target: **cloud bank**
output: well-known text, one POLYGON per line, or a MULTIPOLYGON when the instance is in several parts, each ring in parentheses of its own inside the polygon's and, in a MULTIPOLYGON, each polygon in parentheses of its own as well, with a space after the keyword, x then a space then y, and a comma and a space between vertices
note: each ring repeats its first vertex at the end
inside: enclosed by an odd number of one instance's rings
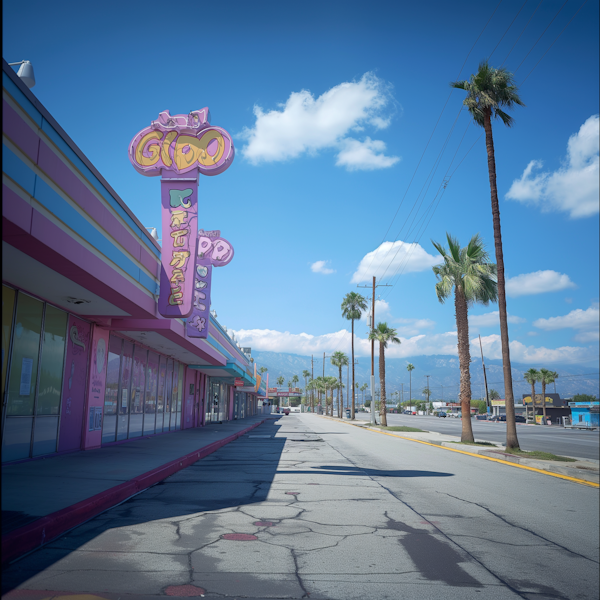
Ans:
MULTIPOLYGON (((489 327, 499 327, 499 311, 493 311, 480 315, 469 315, 469 325, 476 328, 489 327)), ((526 319, 508 314, 508 322, 514 324, 518 324, 526 322, 526 319)))
POLYGON ((533 295, 542 293, 559 291, 564 289, 577 287, 566 274, 562 274, 552 270, 544 270, 516 276, 506 280, 506 292, 508 296, 515 297, 527 295, 533 295))
POLYGON ((506 196, 507 198, 526 203, 540 206, 544 212, 561 211, 570 213, 571 218, 579 218, 591 216, 599 212, 599 135, 600 121, 598 114, 587 119, 578 132, 570 137, 567 148, 567 155, 561 167, 555 172, 542 172, 543 162, 538 160, 532 160, 527 166, 520 179, 514 180, 506 196))
POLYGON ((314 155, 320 150, 331 149, 338 151, 336 164, 351 170, 369 170, 389 168, 398 162, 400 157, 384 155, 386 147, 383 141, 366 138, 361 141, 348 135, 363 130, 369 126, 377 130, 386 128, 392 119, 382 112, 392 101, 388 85, 371 73, 367 73, 358 81, 341 83, 316 98, 307 90, 291 93, 287 101, 277 109, 265 112, 260 106, 254 106, 255 123, 252 128, 245 128, 241 135, 246 142, 241 154, 252 164, 290 160, 305 154, 314 155))
POLYGON ((538 328, 548 331, 553 331, 567 328, 576 329, 578 332, 574 339, 580 342, 589 342, 598 341, 600 337, 599 333, 600 321, 600 310, 598 304, 594 304, 589 308, 585 310, 579 309, 574 310, 563 316, 552 317, 547 319, 541 318, 534 321, 533 325, 538 328))
POLYGON ((394 242, 384 242, 375 250, 365 255, 361 261, 356 271, 352 276, 351 283, 371 282, 374 275, 378 280, 389 279, 399 270, 403 273, 424 271, 441 262, 441 258, 430 255, 418 243, 408 243, 401 241, 394 242))

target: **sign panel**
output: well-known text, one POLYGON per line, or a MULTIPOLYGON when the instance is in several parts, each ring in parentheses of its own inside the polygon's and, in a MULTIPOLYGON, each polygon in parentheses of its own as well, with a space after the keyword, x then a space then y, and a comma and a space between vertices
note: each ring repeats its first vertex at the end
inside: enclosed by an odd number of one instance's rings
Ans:
POLYGON ((193 299, 192 311, 186 326, 187 336, 193 338, 208 338, 208 326, 210 318, 210 300, 212 277, 212 268, 225 266, 232 260, 234 253, 232 245, 226 240, 220 237, 220 230, 208 231, 198 230, 197 253, 195 263, 193 299))
POLYGON ((243 379, 239 378, 235 378, 234 382, 234 386, 237 387, 242 387, 245 385, 243 379))

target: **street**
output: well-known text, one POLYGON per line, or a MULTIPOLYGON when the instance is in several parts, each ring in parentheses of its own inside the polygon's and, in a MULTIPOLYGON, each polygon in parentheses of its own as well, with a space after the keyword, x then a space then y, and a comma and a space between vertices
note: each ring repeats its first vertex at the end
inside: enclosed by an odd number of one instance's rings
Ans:
MULTIPOLYGON (((600 459, 599 453, 600 431, 589 431, 565 429, 559 426, 552 426, 530 425, 517 423, 517 435, 522 449, 528 451, 537 450, 565 456, 596 460, 600 459)), ((442 418, 419 415, 387 414, 388 426, 409 426, 440 433, 460 436, 461 428, 461 420, 456 418, 442 418)), ((499 423, 483 421, 472 419, 472 426, 476 440, 490 441, 504 444, 506 440, 506 423, 499 423)), ((362 412, 356 412, 356 418, 361 421, 370 421, 370 413, 362 412)), ((377 416, 378 424, 381 419, 377 416)))
MULTIPOLYGON (((598 598, 599 489, 362 429, 310 414, 294 414, 271 420, 205 458, 9 566, 3 573, 3 598, 35 600, 68 593, 91 594, 112 600, 158 597, 258 598, 365 599, 493 599, 532 598, 594 599, 598 598)), ((417 427, 426 421, 412 418, 417 427)))

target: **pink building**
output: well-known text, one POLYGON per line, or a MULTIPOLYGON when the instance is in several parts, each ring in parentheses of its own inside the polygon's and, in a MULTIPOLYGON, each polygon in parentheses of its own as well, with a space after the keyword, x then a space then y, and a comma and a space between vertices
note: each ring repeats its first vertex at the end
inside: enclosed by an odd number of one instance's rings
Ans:
POLYGON ((2 341, 2 462, 8 462, 88 449, 137 437, 155 435, 203 425, 209 421, 222 421, 254 415, 258 409, 257 396, 266 394, 254 377, 254 365, 211 315, 207 339, 188 337, 183 319, 161 317, 157 309, 162 248, 10 67, 3 62, 2 341))

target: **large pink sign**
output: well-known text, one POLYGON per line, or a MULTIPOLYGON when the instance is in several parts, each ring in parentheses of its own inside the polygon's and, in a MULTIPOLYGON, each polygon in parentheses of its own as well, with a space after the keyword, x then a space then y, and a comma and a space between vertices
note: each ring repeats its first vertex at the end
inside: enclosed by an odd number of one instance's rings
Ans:
POLYGON ((161 176, 162 228, 162 263, 158 309, 162 316, 173 318, 188 318, 192 312, 196 300, 193 294, 195 281, 194 272, 196 264, 198 202, 197 193, 199 173, 211 176, 223 172, 231 165, 235 152, 231 136, 222 128, 210 126, 210 114, 208 108, 184 114, 170 116, 169 111, 160 112, 158 119, 135 136, 129 146, 129 158, 135 170, 146 176, 161 176))
POLYGON ((182 114, 171 116, 167 110, 160 113, 158 119, 135 136, 129 146, 129 157, 132 164, 139 173, 148 176, 167 176, 165 172, 171 171, 180 174, 190 173, 197 169, 202 175, 216 175, 223 172, 230 166, 235 154, 233 142, 229 133, 220 127, 210 126, 210 114, 208 108, 197 111, 193 111, 186 115, 182 114))
POLYGON ((195 263, 195 275, 193 307, 191 315, 187 322, 186 330, 188 337, 207 338, 208 330, 212 276, 212 266, 219 267, 227 265, 232 260, 234 253, 232 245, 226 240, 220 237, 220 230, 209 231, 199 230, 198 235, 197 257, 195 263))

